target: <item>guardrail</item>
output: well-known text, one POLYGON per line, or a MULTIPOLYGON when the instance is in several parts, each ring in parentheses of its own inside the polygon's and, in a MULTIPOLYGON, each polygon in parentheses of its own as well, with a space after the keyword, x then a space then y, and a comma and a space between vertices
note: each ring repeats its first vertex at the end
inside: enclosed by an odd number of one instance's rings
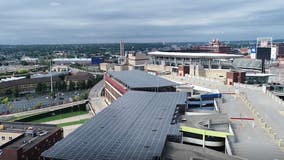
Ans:
POLYGON ((241 83, 237 83, 235 81, 233 85, 236 87, 249 88, 250 89, 261 90, 262 88, 254 85, 250 85, 241 83))
POLYGON ((271 124, 268 124, 262 116, 249 101, 246 96, 245 93, 240 93, 236 95, 245 103, 245 104, 251 112, 255 118, 259 123, 260 125, 268 134, 274 141, 279 148, 283 151, 284 151, 284 141, 281 139, 270 125, 271 124))
POLYGON ((280 98, 274 94, 270 91, 266 90, 266 92, 264 92, 276 102, 284 106, 284 101, 280 98))

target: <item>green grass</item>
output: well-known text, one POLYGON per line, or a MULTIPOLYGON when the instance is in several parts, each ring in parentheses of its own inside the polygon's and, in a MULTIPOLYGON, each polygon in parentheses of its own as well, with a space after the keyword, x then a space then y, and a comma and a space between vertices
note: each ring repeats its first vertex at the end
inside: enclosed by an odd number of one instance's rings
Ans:
POLYGON ((82 124, 88 121, 90 119, 81 119, 81 120, 69 122, 57 124, 58 127, 62 127, 69 126, 73 125, 82 124))
POLYGON ((53 121, 62 119, 76 116, 85 114, 89 113, 86 111, 74 111, 76 112, 65 113, 52 116, 40 119, 38 119, 30 122, 37 123, 41 123, 53 121))

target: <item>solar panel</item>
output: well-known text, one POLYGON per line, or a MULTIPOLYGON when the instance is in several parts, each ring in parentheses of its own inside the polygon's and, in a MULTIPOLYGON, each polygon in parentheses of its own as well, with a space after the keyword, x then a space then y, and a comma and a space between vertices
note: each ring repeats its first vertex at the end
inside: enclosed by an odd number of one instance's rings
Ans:
POLYGON ((143 71, 136 70, 132 70, 130 71, 112 71, 108 72, 109 75, 117 80, 126 86, 130 88, 150 88, 157 87, 176 86, 177 84, 177 83, 167 80, 163 78, 149 74, 143 71))
POLYGON ((64 139, 42 154, 43 157, 55 159, 68 160, 94 160, 98 159, 103 160, 136 159, 146 160, 161 156, 168 135, 173 135, 180 136, 179 130, 179 126, 175 124, 171 124, 173 114, 174 114, 177 104, 184 104, 186 97, 186 93, 176 92, 152 92, 130 91, 117 100, 85 124, 76 130, 64 139))

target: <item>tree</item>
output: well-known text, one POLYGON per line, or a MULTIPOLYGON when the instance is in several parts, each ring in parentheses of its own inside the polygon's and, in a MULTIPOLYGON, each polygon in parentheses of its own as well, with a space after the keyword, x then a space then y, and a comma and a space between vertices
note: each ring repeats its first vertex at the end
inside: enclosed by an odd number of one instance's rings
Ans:
POLYGON ((95 83, 94 79, 88 79, 87 84, 88 89, 89 88, 93 87, 95 83))
POLYGON ((79 81, 77 85, 78 87, 76 88, 81 89, 86 89, 86 85, 85 81, 79 81))
POLYGON ((5 94, 7 95, 11 95, 13 93, 11 89, 7 89, 5 94))
POLYGON ((71 91, 75 90, 75 83, 71 81, 70 80, 69 87, 69 91, 71 91))
POLYGON ((14 97, 18 97, 19 95, 19 89, 17 88, 16 87, 13 91, 13 95, 14 97))
POLYGON ((14 108, 13 104, 12 104, 10 101, 7 105, 10 113, 12 113, 14 108))
POLYGON ((46 83, 40 83, 42 82, 38 83, 36 88, 36 92, 41 93, 45 92, 47 90, 47 86, 46 83))

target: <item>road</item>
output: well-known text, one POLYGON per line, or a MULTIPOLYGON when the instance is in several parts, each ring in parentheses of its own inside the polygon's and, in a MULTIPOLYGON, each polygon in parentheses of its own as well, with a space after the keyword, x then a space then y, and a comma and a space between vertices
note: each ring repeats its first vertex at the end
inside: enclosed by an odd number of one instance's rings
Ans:
POLYGON ((92 107, 96 114, 103 110, 103 109, 107 107, 107 104, 105 102, 104 97, 101 97, 101 93, 103 89, 104 85, 104 81, 102 80, 96 84, 90 91, 89 96, 89 101, 92 107))
POLYGON ((43 113, 57 110, 67 108, 71 106, 75 106, 77 105, 84 104, 89 100, 81 100, 83 101, 78 101, 70 103, 68 103, 60 105, 50 107, 38 109, 22 112, 11 114, 5 115, 1 115, 0 118, 2 120, 8 119, 14 117, 18 117, 30 115, 43 113))
POLYGON ((100 96, 101 92, 103 89, 104 85, 104 81, 102 80, 100 81, 92 88, 91 89, 89 93, 89 98, 101 97, 100 96))

